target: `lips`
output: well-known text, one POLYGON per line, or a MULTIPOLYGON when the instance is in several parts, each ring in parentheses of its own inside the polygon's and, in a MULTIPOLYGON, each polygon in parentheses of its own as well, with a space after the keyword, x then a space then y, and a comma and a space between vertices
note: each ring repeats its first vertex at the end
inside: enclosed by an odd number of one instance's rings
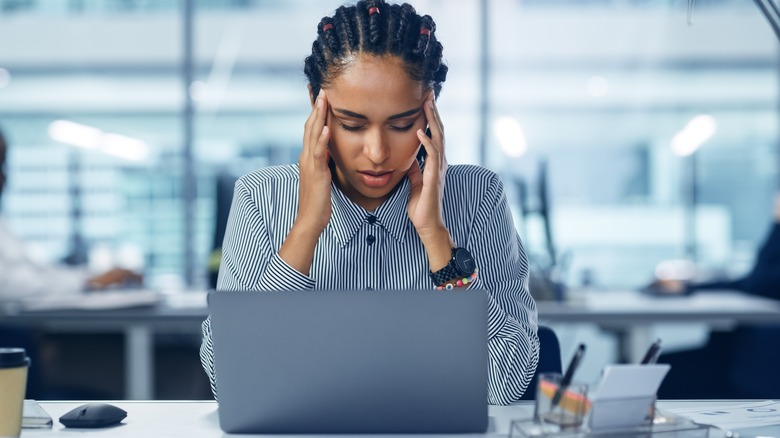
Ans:
POLYGON ((385 186, 389 183, 392 177, 393 172, 391 171, 380 172, 368 171, 360 171, 359 174, 363 182, 366 186, 371 187, 377 188, 385 186))

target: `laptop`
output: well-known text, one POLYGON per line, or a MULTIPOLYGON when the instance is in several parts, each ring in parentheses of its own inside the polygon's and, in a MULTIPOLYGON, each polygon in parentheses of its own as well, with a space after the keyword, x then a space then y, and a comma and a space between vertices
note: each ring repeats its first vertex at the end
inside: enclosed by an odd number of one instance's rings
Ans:
POLYGON ((208 297, 213 339, 220 427, 229 433, 484 433, 488 425, 488 405, 487 298, 484 291, 389 290, 385 291, 319 291, 237 292, 211 292, 208 297))

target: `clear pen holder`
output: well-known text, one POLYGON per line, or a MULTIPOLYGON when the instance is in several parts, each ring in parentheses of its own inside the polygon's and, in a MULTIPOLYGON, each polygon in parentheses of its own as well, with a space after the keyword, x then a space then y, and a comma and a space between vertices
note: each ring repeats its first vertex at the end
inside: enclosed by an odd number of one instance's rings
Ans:
POLYGON ((548 430, 559 430, 577 429, 581 426, 590 406, 590 402, 587 397, 589 386, 585 383, 574 381, 561 390, 560 384, 562 379, 561 373, 544 373, 539 375, 536 393, 536 399, 534 415, 534 420, 541 425, 545 425, 548 430))
POLYGON ((562 377, 559 373, 544 373, 539 376, 537 387, 534 414, 532 418, 512 421, 510 428, 510 438, 558 437, 563 438, 586 437, 675 437, 709 438, 711 427, 704 425, 700 425, 674 414, 658 413, 655 407, 655 398, 633 399, 623 399, 593 402, 588 399, 588 384, 573 381, 563 391, 559 391, 562 377), (628 426, 619 422, 613 427, 605 427, 595 430, 590 427, 600 423, 598 416, 611 413, 619 418, 632 412, 640 424, 628 426))

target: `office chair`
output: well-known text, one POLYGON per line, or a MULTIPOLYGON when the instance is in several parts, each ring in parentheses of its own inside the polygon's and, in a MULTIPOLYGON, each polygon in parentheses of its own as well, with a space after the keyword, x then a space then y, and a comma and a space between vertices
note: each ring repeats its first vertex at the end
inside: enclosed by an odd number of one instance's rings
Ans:
POLYGON ((212 251, 210 255, 208 264, 209 278, 209 285, 211 289, 216 288, 218 274, 222 251, 221 250, 233 196, 233 192, 237 177, 230 173, 226 172, 221 172, 216 176, 215 187, 215 225, 213 237, 212 251))
POLYGON ((534 400, 539 373, 552 372, 562 373, 561 351, 559 342, 556 334, 551 328, 539 325, 537 332, 540 344, 539 359, 536 371, 533 376, 525 393, 522 395, 521 400, 534 400))

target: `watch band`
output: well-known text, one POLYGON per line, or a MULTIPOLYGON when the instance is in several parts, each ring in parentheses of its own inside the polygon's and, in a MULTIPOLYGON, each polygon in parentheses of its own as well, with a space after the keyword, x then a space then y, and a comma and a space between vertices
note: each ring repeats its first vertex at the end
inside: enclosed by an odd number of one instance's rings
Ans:
POLYGON ((452 258, 445 267, 435 272, 430 272, 430 275, 435 285, 441 286, 449 282, 458 278, 458 274, 455 268, 452 258))

